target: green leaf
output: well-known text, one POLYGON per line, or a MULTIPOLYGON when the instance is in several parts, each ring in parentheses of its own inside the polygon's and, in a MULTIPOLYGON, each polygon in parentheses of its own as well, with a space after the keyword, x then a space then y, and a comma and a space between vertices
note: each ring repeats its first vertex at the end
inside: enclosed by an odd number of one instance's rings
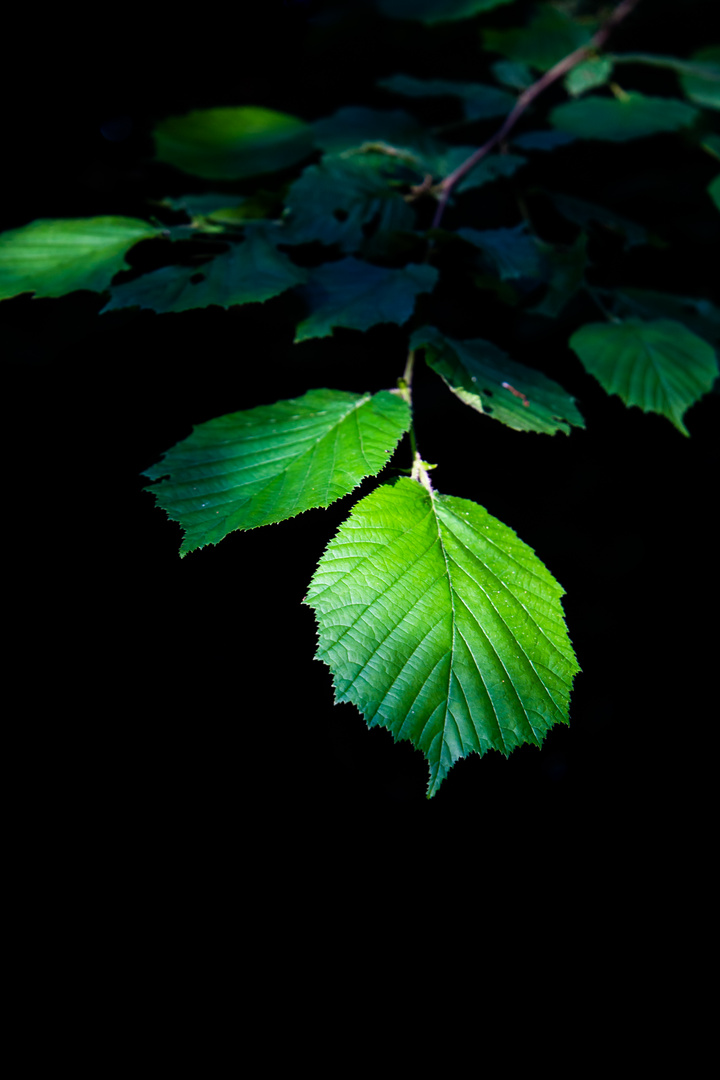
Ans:
POLYGON ((551 111, 548 119, 557 128, 581 138, 620 142, 661 133, 674 131, 692 124, 698 115, 697 109, 679 100, 647 96, 637 92, 626 94, 621 99, 593 96, 560 105, 551 111))
POLYGON ((309 283, 300 291, 310 310, 310 315, 297 326, 295 343, 311 338, 330 336, 334 327, 345 327, 365 330, 374 325, 389 322, 403 325, 412 315, 416 297, 419 293, 432 292, 438 277, 438 270, 426 264, 409 264, 403 269, 383 268, 350 257, 340 261, 324 264, 311 271, 309 283))
POLYGON ((717 209, 720 210, 720 174, 707 186, 707 191, 714 203, 717 209))
POLYGON ((690 435, 681 418, 685 411, 711 389, 718 372, 717 361, 712 347, 681 324, 667 319, 647 322, 634 319, 612 324, 589 324, 582 327, 572 336, 569 343, 589 373, 595 376, 609 394, 618 394, 627 406, 638 405, 642 410, 660 413, 668 418, 682 434, 690 435))
POLYGON ((488 29, 483 32, 484 46, 486 50, 497 52, 509 59, 545 71, 576 49, 589 43, 597 24, 586 20, 581 24, 550 4, 542 4, 535 15, 525 27, 504 30, 488 29))
POLYGON ((515 90, 522 91, 528 88, 534 81, 533 74, 527 65, 521 62, 512 60, 500 60, 491 65, 491 70, 499 82, 515 90))
POLYGON ((409 97, 429 98, 438 97, 454 97, 460 99, 465 117, 469 120, 486 119, 504 116, 511 111, 516 102, 515 96, 490 85, 475 83, 456 82, 442 79, 420 79, 402 74, 398 74, 378 80, 377 85, 396 94, 409 97))
POLYGON ((0 234, 0 300, 26 292, 34 293, 36 297, 57 297, 76 290, 105 291, 116 272, 129 268, 123 256, 137 241, 161 235, 159 229, 139 219, 109 216, 83 219, 36 220, 23 227, 0 234))
POLYGON ((446 21, 454 21, 469 18, 496 7, 513 2, 513 0, 376 0, 377 6, 381 13, 392 18, 417 20, 429 25, 446 21))
POLYGON ((420 178, 395 158, 387 155, 369 153, 349 156, 341 155, 326 155, 318 165, 309 166, 291 187, 287 197, 286 231, 283 240, 286 245, 318 241, 327 244, 338 244, 344 252, 354 251, 362 246, 366 238, 365 228, 377 218, 377 231, 412 231, 415 226, 414 210, 391 184, 411 176, 416 184, 420 178))
POLYGON ((648 231, 642 226, 602 206, 553 191, 542 192, 549 197, 560 214, 568 220, 582 227, 594 224, 599 224, 612 231, 623 235, 628 247, 649 243, 648 231))
POLYGON ((694 53, 691 59, 697 65, 694 71, 687 71, 681 74, 680 81, 685 94, 697 104, 709 108, 720 109, 720 45, 711 45, 701 49, 694 53))
POLYGON ((428 132, 415 117, 401 110, 379 110, 363 107, 342 107, 330 116, 314 122, 313 126, 315 144, 326 152, 337 154, 367 146, 369 152, 383 151, 422 171, 439 172, 439 163, 448 147, 428 132))
MULTIPOLYGON (((483 159, 457 184, 454 190, 458 192, 463 192, 512 175, 522 166, 526 164, 527 159, 520 155, 509 153, 494 153, 483 159)), ((447 175, 462 164, 477 148, 462 146, 456 146, 449 149, 441 158, 440 175, 447 175)))
POLYGON ((587 250, 587 235, 581 232, 571 247, 563 248, 551 245, 538 240, 536 244, 543 256, 546 266, 545 279, 547 283, 547 291, 541 302, 528 310, 533 313, 542 315, 549 318, 556 318, 571 299, 583 285, 585 270, 588 263, 587 250))
POLYGON ((168 266, 144 275, 132 281, 111 288, 111 299, 99 314, 113 310, 131 307, 149 308, 159 313, 178 312, 214 305, 226 308, 235 305, 264 301, 307 281, 308 271, 294 264, 285 254, 278 251, 265 229, 248 227, 244 242, 233 244, 228 252, 219 255, 200 267, 168 266))
POLYGON ((308 156, 312 149, 312 127, 297 117, 263 108, 245 106, 195 110, 182 117, 170 117, 160 122, 154 129, 157 158, 187 173, 209 179, 233 180, 260 175, 288 167, 308 156))
POLYGON ((393 485, 384 485, 357 503, 326 550, 311 581, 305 601, 314 611, 318 626, 317 657, 332 671, 336 702, 355 703, 369 726, 387 727, 396 741, 409 740, 429 762, 428 798, 434 795, 454 762, 471 754, 496 749, 506 756, 524 742, 540 746, 550 726, 567 722, 572 681, 579 669, 565 625, 561 600, 563 590, 533 551, 509 528, 472 501, 431 493, 413 479, 400 479, 393 485))
POLYGON ((559 384, 542 373, 510 359, 503 351, 490 342, 482 339, 458 341, 444 335, 435 328, 426 326, 416 331, 411 337, 411 348, 423 347, 426 351, 426 361, 444 380, 450 389, 464 402, 479 412, 488 415, 514 429, 552 434, 559 431, 569 435, 570 425, 585 427, 584 421, 572 397, 559 384))
POLYGON ((612 75, 613 69, 613 60, 606 56, 594 56, 578 64, 569 72, 564 81, 565 88, 571 96, 577 97, 596 87, 606 84, 612 75))
POLYGON ((667 318, 683 324, 696 335, 711 342, 720 342, 720 309, 704 298, 681 297, 676 295, 647 290, 625 288, 613 290, 603 290, 612 296, 621 314, 648 320, 667 318))
POLYGON ((180 555, 223 539, 229 532, 280 522, 311 508, 325 507, 352 491, 364 477, 376 475, 384 467, 410 423, 409 407, 397 392, 383 391, 371 396, 326 389, 308 391, 302 397, 225 415, 194 427, 192 435, 167 451, 160 462, 143 473, 157 483, 148 487, 171 520, 179 522, 185 532, 180 555))
POLYGON ((468 228, 460 228, 456 230, 457 234, 468 242, 479 248, 494 265, 502 280, 541 276, 543 272, 542 262, 540 252, 533 238, 527 233, 525 223, 521 224, 515 228, 506 228, 494 230, 479 230, 468 228))
POLYGON ((536 150, 546 152, 568 145, 575 141, 575 136, 568 133, 556 130, 539 130, 524 133, 512 139, 513 145, 522 150, 536 150))

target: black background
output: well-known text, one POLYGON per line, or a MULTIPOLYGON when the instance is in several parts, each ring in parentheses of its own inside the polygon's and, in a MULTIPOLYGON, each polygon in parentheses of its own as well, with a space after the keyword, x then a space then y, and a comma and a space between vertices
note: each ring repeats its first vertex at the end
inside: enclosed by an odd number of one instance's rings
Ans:
MULTIPOLYGON (((11 639, 9 764, 17 789, 16 817, 62 882, 79 865, 95 867, 98 893, 119 888, 132 910, 139 882, 197 890, 201 880, 214 895, 257 894, 258 878, 302 889, 311 865, 370 867, 388 850, 400 863, 410 850, 429 874, 458 855, 484 867, 490 854, 536 855, 571 868, 578 859, 699 859, 707 836, 696 828, 708 795, 699 765, 716 719, 706 701, 713 675, 706 620, 714 575, 718 397, 710 394, 687 414, 688 440, 661 417, 626 408, 585 375, 566 343, 574 327, 599 315, 582 299, 559 320, 514 323, 491 296, 467 293, 463 329, 489 338, 498 329, 515 358, 541 367, 576 395, 588 429, 553 437, 516 433, 466 410, 422 367, 416 385, 417 438, 439 490, 478 501, 531 545, 567 591, 564 611, 581 666, 571 704, 571 725, 552 730, 541 752, 526 746, 506 760, 494 754, 458 762, 433 800, 424 799, 428 767, 420 754, 382 730, 369 731, 353 706, 333 706, 329 672, 314 660, 314 618, 301 602, 316 562, 352 500, 179 558, 180 529, 155 508, 139 474, 196 424, 226 412, 301 394, 315 385, 371 392, 394 384, 404 365, 404 331, 390 325, 292 346, 299 301, 288 296, 247 308, 95 319, 102 300, 87 293, 57 300, 16 299, 0 306, 4 359, 11 639)), ((14 40, 33 43, 22 77, 10 80, 3 229, 41 217, 148 213, 144 199, 204 188, 152 161, 151 126, 161 116, 222 104, 260 104, 314 119, 346 103, 402 107, 372 84, 392 72, 480 80, 473 34, 378 21, 364 4, 344 5, 347 19, 336 21, 330 5, 291 3, 183 18, 129 10, 34 27, 30 14, 18 19, 14 40)), ((673 249, 603 252, 616 281, 711 297, 710 256, 720 231, 703 189, 715 173, 711 159, 677 140, 661 137, 619 147, 598 143, 548 156, 542 182, 577 195, 609 197, 618 210, 662 231, 673 249)), ((703 24, 709 3, 686 3, 681 24, 669 3, 643 6, 617 35, 614 47, 686 55, 708 42, 703 24)), ((513 224, 514 202, 485 188, 476 226, 513 224)), ((651 92, 675 94, 671 76, 638 68, 632 84, 651 92)), ((512 23, 521 4, 489 14, 487 24, 512 23)), ((449 320, 458 295, 438 295, 438 310, 449 320)))

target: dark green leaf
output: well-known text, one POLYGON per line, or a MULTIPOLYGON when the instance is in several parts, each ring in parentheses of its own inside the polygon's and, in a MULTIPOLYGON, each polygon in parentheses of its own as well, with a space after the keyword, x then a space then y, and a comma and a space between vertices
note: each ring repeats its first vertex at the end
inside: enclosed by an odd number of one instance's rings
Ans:
POLYGON ((720 45, 710 45, 694 53, 691 60, 696 62, 696 67, 694 71, 686 71, 681 74, 680 80, 683 90, 690 99, 697 104, 709 108, 720 109, 720 45))
POLYGON ((465 19, 499 6, 513 2, 513 0, 376 0, 377 6, 381 13, 392 18, 417 20, 430 25, 441 22, 465 19))
POLYGON ((560 105, 551 111, 549 120, 555 127, 581 138, 620 142, 677 130, 693 123, 699 113, 695 108, 679 100, 647 96, 634 91, 619 98, 593 96, 560 105))
POLYGON ((457 234, 478 248, 492 262, 502 280, 525 277, 540 277, 543 272, 541 255, 535 240, 527 233, 524 223, 512 229, 480 230, 459 227, 457 234))
POLYGON ((109 216, 83 219, 36 220, 23 227, 0 234, 0 300, 26 292, 34 293, 36 297, 57 297, 76 290, 105 291, 116 272, 128 268, 124 255, 138 241, 160 235, 161 230, 141 220, 125 217, 109 216))
POLYGON ((347 258, 338 262, 325 264, 311 271, 309 283, 300 291, 311 313, 298 325, 295 340, 300 342, 310 338, 330 336, 336 326, 365 330, 374 325, 387 322, 404 324, 412 315, 417 294, 432 291, 438 278, 438 270, 426 264, 410 264, 402 269, 383 268, 352 258, 347 258))
POLYGON ((214 305, 226 308, 235 305, 264 301, 307 281, 308 273, 276 249, 269 233, 263 228, 248 227, 245 241, 233 244, 228 252, 219 255, 200 267, 168 266, 112 288, 110 301, 100 313, 130 307, 150 308, 159 313, 178 312, 214 305))
POLYGON ((624 236, 628 247, 649 243, 648 232, 644 227, 604 207, 570 196, 555 192, 545 191, 544 193, 551 199, 555 207, 565 218, 582 227, 596 223, 624 236))
POLYGON ((412 335, 411 348, 425 347, 427 362, 444 380, 452 391, 466 404, 516 430, 554 434, 557 430, 569 435, 570 425, 584 427, 584 421, 572 397, 557 383, 538 371, 512 360, 497 346, 482 339, 458 341, 444 335, 434 327, 423 327, 412 335))
POLYGON ((516 97, 493 86, 476 83, 468 83, 437 79, 425 80, 401 74, 379 79, 377 85, 392 92, 403 96, 424 98, 441 97, 452 97, 460 99, 467 120, 485 119, 503 116, 510 112, 516 103, 516 97))
POLYGON ((511 60, 545 71, 574 50, 588 43, 597 25, 584 20, 583 25, 550 4, 542 4, 526 27, 502 30, 488 29, 483 32, 485 49, 499 53, 511 60))
POLYGON ((719 370, 713 347, 679 323, 664 319, 651 322, 632 320, 620 323, 586 324, 573 335, 569 343, 589 373, 595 376, 609 394, 618 394, 627 406, 638 405, 642 410, 660 413, 668 418, 681 433, 689 435, 682 418, 685 411, 711 389, 719 370))
POLYGON ((551 318, 557 317, 569 301, 583 285, 585 270, 588 263, 587 252, 587 235, 581 232, 573 245, 565 249, 538 241, 537 245, 544 258, 546 267, 545 276, 547 283, 547 292, 540 303, 529 309, 532 313, 551 318))
POLYGON ((683 324, 696 335, 714 343, 720 343, 720 310, 707 299, 684 297, 648 290, 626 288, 608 291, 619 308, 621 315, 650 320, 669 318, 683 324))
POLYGON ((310 583, 305 602, 314 610, 318 626, 317 657, 332 671, 336 702, 355 703, 369 725, 386 727, 396 741, 407 740, 424 754, 431 768, 427 796, 433 796, 455 761, 470 754, 495 749, 506 755, 525 742, 539 747, 551 725, 568 722, 568 707, 573 678, 579 669, 566 628, 561 601, 563 590, 536 555, 515 533, 474 502, 430 492, 415 480, 405 479, 380 487, 358 503, 327 548, 310 583))
POLYGON ((327 152, 336 154, 366 146, 370 151, 383 150, 400 161, 423 171, 436 172, 438 162, 448 148, 422 127, 415 117, 401 110, 379 110, 363 107, 343 107, 330 116, 313 123, 315 144, 327 152))
POLYGON ((553 130, 540 130, 524 133, 513 138, 513 145, 522 150, 528 150, 551 151, 575 142, 575 136, 563 131, 553 130))
POLYGON ((365 227, 377 218, 377 229, 381 231, 414 230, 415 216, 412 208, 391 184, 410 175, 416 184, 420 178, 395 158, 386 155, 369 153, 353 155, 326 155, 318 165, 309 166, 291 187, 287 199, 286 229, 283 243, 290 244, 304 243, 316 240, 326 244, 338 244, 343 251, 354 251, 361 247, 366 237, 365 227))
POLYGON ((180 555, 225 538, 230 532, 283 521, 313 507, 326 507, 352 490, 365 477, 377 474, 385 465, 410 423, 409 407, 397 392, 382 391, 372 396, 322 389, 310 391, 299 398, 229 414, 194 427, 192 434, 167 452, 161 462, 144 472, 152 480, 161 481, 147 488, 156 495, 157 504, 185 530, 180 555))
MULTIPOLYGON (((463 192, 512 175, 528 160, 519 155, 510 153, 494 153, 482 159, 455 187, 455 191, 463 192)), ((474 147, 456 146, 446 151, 440 161, 439 175, 447 175, 461 165, 474 151, 474 147)))
POLYGON ((720 174, 708 185, 707 191, 719 211, 720 209, 720 174))
POLYGON ((160 122, 154 129, 157 158, 187 173, 210 179, 233 180, 265 174, 290 166, 308 156, 312 149, 312 127, 304 121, 290 115, 263 108, 245 106, 195 110, 182 117, 170 117, 160 122))
POLYGON ((512 60, 500 60, 491 65, 491 70, 499 82, 515 90, 522 91, 528 88, 534 81, 534 75, 525 63, 512 60))

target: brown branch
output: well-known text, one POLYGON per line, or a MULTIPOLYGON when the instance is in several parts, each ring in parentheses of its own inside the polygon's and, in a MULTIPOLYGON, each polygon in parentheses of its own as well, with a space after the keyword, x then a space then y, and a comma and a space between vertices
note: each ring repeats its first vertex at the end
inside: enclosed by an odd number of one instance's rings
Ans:
POLYGON ((640 0, 623 0, 587 44, 575 50, 557 63, 519 96, 515 105, 498 131, 440 183, 436 188, 441 194, 431 228, 435 228, 439 226, 450 194, 454 186, 463 178, 504 139, 527 108, 543 91, 595 51, 600 49, 619 22, 631 13, 640 0))

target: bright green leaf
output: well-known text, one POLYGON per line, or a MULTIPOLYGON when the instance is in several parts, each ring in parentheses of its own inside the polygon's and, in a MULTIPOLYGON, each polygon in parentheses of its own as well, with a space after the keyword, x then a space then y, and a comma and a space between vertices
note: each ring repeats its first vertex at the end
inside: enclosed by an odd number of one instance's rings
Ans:
POLYGON ((415 184, 420 180, 417 174, 413 174, 395 158, 387 155, 369 153, 353 155, 326 155, 318 165, 309 166, 291 187, 288 194, 283 243, 294 244, 319 241, 325 244, 338 244, 343 251, 350 252, 359 249, 366 238, 365 228, 377 218, 377 229, 382 231, 413 230, 415 226, 414 210, 391 184, 393 180, 411 175, 415 184))
POLYGON ((554 434, 557 430, 569 435, 571 425, 584 427, 584 421, 572 397, 556 382, 540 372, 510 359, 507 354, 490 342, 482 339, 458 341, 444 335, 434 327, 424 327, 413 333, 411 347, 425 347, 426 361, 441 376, 452 391, 466 404, 516 430, 554 434))
POLYGON ((578 64, 569 72, 564 81, 565 88, 571 96, 577 97, 585 93, 589 90, 606 84, 612 75, 613 69, 613 60, 605 56, 594 56, 578 64))
POLYGON ((76 290, 105 291, 116 272, 128 268, 124 255, 137 241, 161 235, 159 229, 139 219, 111 216, 82 219, 36 220, 23 227, 0 233, 0 300, 27 292, 34 293, 36 297, 57 297, 76 290))
POLYGON ((112 288, 110 301, 100 313, 130 307, 150 308, 159 313, 178 312, 214 305, 226 308, 235 305, 264 301, 307 281, 308 271, 296 265, 284 254, 278 251, 265 229, 249 227, 244 242, 233 244, 228 252, 221 254, 199 267, 167 266, 112 288))
POLYGON ((526 27, 500 30, 488 29, 483 32, 484 46, 486 50, 497 52, 509 59, 545 71, 576 49, 588 43, 597 25, 584 20, 582 24, 550 4, 542 4, 526 27))
POLYGON ((697 104, 709 108, 720 109, 720 45, 710 45, 695 52, 691 58, 697 65, 695 71, 687 71, 681 74, 680 80, 683 90, 690 99, 697 104))
POLYGON ((674 131, 692 124, 698 115, 697 109, 679 100, 647 96, 633 91, 621 98, 592 96, 563 104, 550 111, 549 120, 555 127, 581 138, 620 142, 661 133, 674 131))
POLYGON ((486 257, 492 262, 502 280, 541 276, 543 271, 541 254, 535 240, 526 232, 525 223, 521 224, 515 228, 508 228, 493 230, 479 230, 468 228, 460 228, 456 230, 458 235, 481 250, 486 257))
POLYGON ((579 669, 564 622, 560 586, 532 550, 510 529, 472 501, 431 493, 413 479, 400 479, 393 485, 384 485, 360 501, 328 546, 311 581, 305 601, 314 610, 319 630, 317 655, 332 671, 336 702, 355 703, 369 725, 386 727, 396 741, 408 740, 427 757, 430 773, 427 796, 433 796, 455 761, 468 755, 494 749, 505 755, 524 743, 540 746, 551 725, 567 722, 572 681, 579 669))
POLYGON ((313 507, 326 507, 354 489, 364 477, 376 475, 384 467, 411 421, 408 406, 396 392, 382 391, 373 396, 319 388, 297 398, 226 415, 194 427, 192 434, 167 452, 161 461, 143 474, 158 482, 148 487, 171 520, 179 522, 185 532, 180 555, 212 543, 217 543, 231 532, 283 521, 313 507))
POLYGON ((426 264, 409 264, 402 269, 384 268, 351 257, 340 261, 324 264, 310 272, 310 281, 299 293, 307 303, 310 313, 297 327, 295 342, 331 335, 334 327, 346 327, 361 330, 386 322, 404 324, 413 313, 416 296, 421 293, 432 292, 438 277, 438 270, 426 264))
POLYGON ((711 389, 718 372, 717 361, 712 347, 681 324, 667 319, 648 322, 633 319, 621 323, 584 325, 572 336, 569 343, 589 373, 595 376, 608 393, 618 394, 627 406, 638 405, 642 410, 660 413, 668 418, 681 433, 689 435, 682 418, 685 411, 711 389))
POLYGON ((490 85, 460 82, 438 79, 420 79, 402 74, 398 74, 378 80, 377 85, 396 94, 409 97, 429 98, 438 97, 452 97, 460 99, 467 120, 487 119, 504 116, 511 111, 516 102, 515 96, 490 85))
POLYGON ((222 107, 193 111, 182 117, 170 117, 160 122, 154 129, 157 158, 187 173, 209 179, 233 180, 260 175, 288 167, 305 158, 312 150, 312 127, 304 121, 288 114, 257 107, 222 107))
POLYGON ((453 21, 469 18, 488 10, 513 2, 513 0, 376 0, 377 6, 381 13, 392 18, 417 20, 430 25, 446 21, 453 21))

